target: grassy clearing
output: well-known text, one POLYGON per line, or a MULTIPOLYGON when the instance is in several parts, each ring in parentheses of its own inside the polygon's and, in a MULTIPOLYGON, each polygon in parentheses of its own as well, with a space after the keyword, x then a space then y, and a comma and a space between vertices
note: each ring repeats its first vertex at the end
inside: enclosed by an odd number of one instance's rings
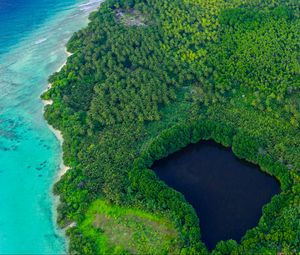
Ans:
POLYGON ((86 215, 86 219, 78 226, 84 235, 94 240, 95 240, 99 254, 178 254, 178 249, 180 246, 180 242, 175 228, 166 218, 145 212, 138 209, 132 209, 111 205, 102 200, 97 200, 90 207, 86 215))
POLYGON ((124 10, 126 9, 117 9, 115 13, 115 16, 118 22, 120 22, 126 26, 146 26, 145 17, 138 11, 134 9, 124 10))

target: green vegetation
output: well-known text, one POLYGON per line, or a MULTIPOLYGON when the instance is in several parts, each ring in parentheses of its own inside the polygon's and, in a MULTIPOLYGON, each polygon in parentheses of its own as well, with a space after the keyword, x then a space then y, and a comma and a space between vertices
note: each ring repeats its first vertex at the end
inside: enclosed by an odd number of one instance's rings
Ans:
POLYGON ((263 170, 280 180, 282 192, 263 208, 263 215, 257 227, 249 230, 239 243, 232 240, 220 242, 211 254, 295 254, 300 251, 300 157, 300 118, 300 3, 296 0, 174 0, 107 0, 98 11, 90 16, 91 21, 88 27, 74 34, 67 47, 73 54, 64 68, 50 77, 53 87, 42 96, 46 99, 52 99, 54 103, 46 108, 45 115, 50 124, 62 131, 64 136, 64 162, 72 168, 55 186, 54 190, 61 198, 58 221, 62 227, 73 221, 78 225, 68 231, 71 241, 70 254, 94 254, 114 252, 118 254, 141 252, 145 249, 150 253, 209 254, 201 239, 199 221, 194 210, 185 200, 183 196, 160 181, 152 170, 148 169, 154 161, 201 139, 212 139, 226 146, 231 146, 237 156, 260 165, 263 170), (132 18, 144 17, 146 26, 130 25, 116 19, 116 13, 121 10, 132 18), (110 226, 132 234, 127 243, 119 235, 113 236, 109 230, 110 226), (137 240, 144 240, 147 244, 141 245, 137 240), (96 215, 103 220, 97 223, 96 215), (159 235, 166 230, 168 235, 159 235), (142 239, 134 235, 144 235, 142 239))
POLYGON ((130 10, 124 9, 117 9, 119 10, 115 10, 115 16, 117 21, 122 23, 123 25, 130 26, 144 26, 146 25, 146 21, 144 15, 134 9, 128 9, 130 10))
MULTIPOLYGON (((102 254, 125 254, 129 253, 134 254, 145 254, 149 253, 154 254, 165 254, 169 253, 174 254, 178 254, 178 247, 180 247, 177 238, 177 234, 174 227, 167 220, 162 217, 147 213, 137 209, 120 207, 109 205, 102 200, 96 200, 91 206, 86 214, 85 219, 80 226, 78 226, 82 233, 93 241, 93 242, 97 247, 97 251, 102 254)), ((71 242, 70 246, 75 246, 79 244, 71 242)))

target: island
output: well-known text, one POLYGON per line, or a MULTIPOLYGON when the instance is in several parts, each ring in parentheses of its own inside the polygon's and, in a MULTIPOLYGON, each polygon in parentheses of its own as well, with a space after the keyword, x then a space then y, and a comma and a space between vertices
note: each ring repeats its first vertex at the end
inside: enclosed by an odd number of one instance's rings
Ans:
POLYGON ((72 53, 64 67, 49 78, 52 88, 42 95, 43 100, 51 100, 52 104, 46 106, 45 115, 48 123, 63 133, 63 160, 69 169, 54 186, 54 193, 60 196, 57 221, 60 227, 65 228, 70 241, 68 249, 70 254, 215 254, 297 254, 300 250, 300 92, 300 21, 299 2, 295 0, 226 0, 106 0, 97 11, 92 13, 87 27, 75 33, 67 45, 67 50, 72 53), (256 226, 248 230, 240 240, 220 240, 213 249, 208 249, 203 239, 199 222, 203 221, 181 193, 167 185, 151 168, 155 161, 162 159, 192 144, 205 140, 211 140, 225 147, 230 147, 236 157, 259 166, 260 170, 275 178, 280 183, 280 192, 263 206, 261 216, 256 226))

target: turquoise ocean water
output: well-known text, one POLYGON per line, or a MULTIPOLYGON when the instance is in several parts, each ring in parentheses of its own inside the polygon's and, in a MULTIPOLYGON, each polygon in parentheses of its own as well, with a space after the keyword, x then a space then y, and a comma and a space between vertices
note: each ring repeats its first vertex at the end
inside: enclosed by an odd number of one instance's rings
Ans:
POLYGON ((57 175, 61 161, 61 150, 59 142, 49 128, 43 117, 43 105, 40 99, 40 95, 47 87, 47 77, 63 64, 66 58, 64 46, 72 33, 87 24, 88 13, 99 5, 100 0, 87 1, 81 0, 14 0, 0 0, 0 206, 0 254, 65 254, 67 245, 62 232, 58 230, 55 221, 54 199, 50 190, 57 175))

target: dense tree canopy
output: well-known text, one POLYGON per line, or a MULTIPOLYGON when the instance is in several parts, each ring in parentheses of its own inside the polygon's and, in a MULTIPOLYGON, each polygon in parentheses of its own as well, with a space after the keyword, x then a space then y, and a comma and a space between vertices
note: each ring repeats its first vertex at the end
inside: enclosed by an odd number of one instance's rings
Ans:
MULTIPOLYGON (((274 176, 280 181, 282 192, 263 208, 263 215, 257 227, 248 231, 239 244, 235 240, 221 241, 211 254, 294 254, 300 251, 300 157, 300 93, 300 3, 296 0, 131 0, 106 0, 97 11, 91 14, 88 27, 75 33, 67 45, 68 50, 73 53, 64 68, 50 77, 52 88, 43 95, 43 99, 52 99, 54 103, 46 108, 45 115, 49 123, 63 132, 64 140, 64 160, 71 168, 55 186, 54 192, 60 195, 58 222, 62 227, 75 220, 78 225, 68 230, 71 241, 69 249, 72 254, 97 254, 99 250, 99 236, 107 234, 93 229, 93 225, 86 226, 86 212, 95 200, 100 198, 115 205, 138 208, 154 215, 164 215, 175 226, 178 236, 178 251, 182 254, 209 254, 202 242, 198 219, 193 208, 187 203, 182 195, 161 182, 150 168, 153 162, 192 143, 205 139, 212 139, 226 146, 231 146, 237 156, 260 165, 262 170, 274 176), (122 22, 116 17, 117 10, 124 10, 131 20, 142 14, 144 25, 122 22)), ((126 248, 112 245, 110 253, 127 254, 126 248)))

